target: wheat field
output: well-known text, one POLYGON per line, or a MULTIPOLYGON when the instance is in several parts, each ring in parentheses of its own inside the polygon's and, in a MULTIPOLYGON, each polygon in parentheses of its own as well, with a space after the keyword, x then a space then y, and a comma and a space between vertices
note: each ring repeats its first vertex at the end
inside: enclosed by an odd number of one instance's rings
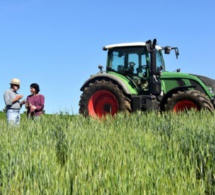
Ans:
POLYGON ((191 112, 180 114, 172 114, 170 113, 160 114, 153 112, 151 113, 137 113, 129 115, 119 114, 113 118, 107 118, 104 120, 97 120, 90 118, 85 118, 79 115, 73 116, 62 113, 54 115, 46 115, 35 121, 27 120, 23 115, 20 126, 8 126, 4 114, 0 118, 0 194, 52 194, 156 194, 215 194, 215 124, 214 115, 204 112, 191 112))

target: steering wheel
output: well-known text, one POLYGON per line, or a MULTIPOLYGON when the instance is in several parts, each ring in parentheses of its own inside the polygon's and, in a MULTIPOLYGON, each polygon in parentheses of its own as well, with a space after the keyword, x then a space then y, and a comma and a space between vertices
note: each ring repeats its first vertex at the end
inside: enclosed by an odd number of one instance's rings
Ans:
POLYGON ((129 65, 130 69, 133 69, 136 64, 133 62, 129 62, 129 65))
POLYGON ((147 65, 141 65, 142 70, 143 69, 147 69, 147 65))

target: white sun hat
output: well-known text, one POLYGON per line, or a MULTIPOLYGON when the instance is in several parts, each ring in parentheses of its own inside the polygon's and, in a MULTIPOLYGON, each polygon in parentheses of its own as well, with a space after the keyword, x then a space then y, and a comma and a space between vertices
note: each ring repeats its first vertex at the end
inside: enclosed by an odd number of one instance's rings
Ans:
POLYGON ((16 78, 14 78, 12 79, 10 84, 19 85, 20 85, 20 80, 16 78))

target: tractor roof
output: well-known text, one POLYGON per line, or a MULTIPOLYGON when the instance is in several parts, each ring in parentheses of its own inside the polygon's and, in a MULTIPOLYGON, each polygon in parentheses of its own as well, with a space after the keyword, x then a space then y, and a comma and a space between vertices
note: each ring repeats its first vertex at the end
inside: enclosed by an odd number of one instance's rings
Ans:
MULTIPOLYGON (((146 46, 146 43, 144 42, 133 42, 129 43, 124 43, 114 44, 108 45, 103 47, 103 50, 114 49, 112 48, 123 47, 129 47, 142 46, 146 46)), ((156 44, 156 49, 161 50, 161 47, 157 45, 156 44)))

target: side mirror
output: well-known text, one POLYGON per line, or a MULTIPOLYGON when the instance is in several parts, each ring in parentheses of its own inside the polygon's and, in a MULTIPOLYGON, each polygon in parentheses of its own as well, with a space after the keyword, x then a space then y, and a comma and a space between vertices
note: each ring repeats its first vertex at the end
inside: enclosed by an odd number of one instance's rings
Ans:
POLYGON ((162 47, 162 51, 163 49, 165 54, 170 54, 171 49, 172 50, 175 50, 176 57, 177 59, 179 55, 179 51, 177 47, 173 47, 167 46, 166 47, 162 47))
POLYGON ((171 48, 170 46, 167 46, 164 48, 165 54, 170 54, 171 48))
POLYGON ((178 48, 175 48, 176 59, 177 57, 178 59, 179 53, 179 52, 178 48))

